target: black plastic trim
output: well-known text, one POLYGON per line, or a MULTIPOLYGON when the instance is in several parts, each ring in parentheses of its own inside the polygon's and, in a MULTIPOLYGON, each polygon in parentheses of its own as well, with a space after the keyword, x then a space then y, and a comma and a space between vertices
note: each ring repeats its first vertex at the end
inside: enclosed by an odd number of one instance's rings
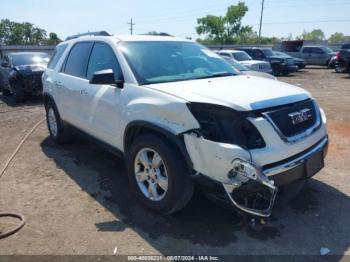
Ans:
POLYGON ((158 132, 162 134, 166 137, 173 143, 177 146, 183 156, 190 171, 194 170, 193 169, 193 164, 191 159, 188 153, 183 139, 183 135, 182 134, 178 135, 174 134, 168 130, 157 125, 146 121, 138 120, 136 121, 130 122, 126 127, 124 133, 124 151, 127 152, 128 148, 131 145, 128 145, 128 139, 129 131, 133 128, 137 127, 142 128, 144 128, 158 132))

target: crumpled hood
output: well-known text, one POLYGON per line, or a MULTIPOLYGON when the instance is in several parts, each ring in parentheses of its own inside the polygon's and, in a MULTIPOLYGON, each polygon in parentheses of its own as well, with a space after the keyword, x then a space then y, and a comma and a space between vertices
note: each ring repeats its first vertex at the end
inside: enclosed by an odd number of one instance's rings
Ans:
POLYGON ((311 97, 309 93, 301 88, 278 81, 258 77, 243 75, 223 77, 196 80, 173 82, 147 85, 147 87, 158 90, 162 92, 167 93, 191 102, 196 102, 217 104, 233 108, 240 111, 255 110, 292 103, 307 99, 311 97))
POLYGON ((46 67, 42 65, 20 65, 15 67, 15 70, 19 71, 21 74, 25 75, 29 75, 35 73, 43 73, 45 71, 46 67))

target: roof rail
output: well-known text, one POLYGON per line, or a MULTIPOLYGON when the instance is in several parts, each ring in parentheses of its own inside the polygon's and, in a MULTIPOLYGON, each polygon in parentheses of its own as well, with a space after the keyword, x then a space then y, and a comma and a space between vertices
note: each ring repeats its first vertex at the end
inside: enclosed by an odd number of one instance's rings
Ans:
POLYGON ((108 32, 104 31, 98 31, 96 32, 91 32, 83 33, 67 37, 66 40, 66 41, 77 38, 84 36, 111 36, 108 32))
POLYGON ((156 32, 148 32, 150 33, 140 34, 142 35, 146 35, 161 36, 168 36, 172 37, 174 36, 164 32, 158 32, 160 33, 156 32))

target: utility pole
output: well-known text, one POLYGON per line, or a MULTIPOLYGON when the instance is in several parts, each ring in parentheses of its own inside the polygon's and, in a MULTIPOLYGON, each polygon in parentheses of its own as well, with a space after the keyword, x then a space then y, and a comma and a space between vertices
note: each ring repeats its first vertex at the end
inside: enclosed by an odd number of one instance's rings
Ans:
POLYGON ((130 25, 130 29, 128 30, 130 30, 130 34, 133 35, 133 26, 136 24, 132 22, 134 21, 132 19, 131 17, 130 22, 126 23, 130 25))
POLYGON ((264 5, 264 1, 266 0, 262 0, 261 14, 260 19, 259 34, 259 40, 261 37, 261 33, 262 23, 263 17, 264 5))

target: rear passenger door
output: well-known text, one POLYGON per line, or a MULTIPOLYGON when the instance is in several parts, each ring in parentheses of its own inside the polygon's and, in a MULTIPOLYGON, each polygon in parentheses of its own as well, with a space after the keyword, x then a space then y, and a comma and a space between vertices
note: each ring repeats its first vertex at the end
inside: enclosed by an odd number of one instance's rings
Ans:
POLYGON ((302 49, 303 57, 302 57, 306 62, 308 64, 313 64, 312 53, 312 47, 305 47, 302 49))
POLYGON ((89 57, 94 42, 79 42, 72 47, 60 72, 57 76, 55 85, 56 85, 60 104, 59 107, 62 118, 75 126, 87 132, 86 115, 86 107, 84 99, 84 91, 88 85, 89 81, 86 74, 89 57))
MULTIPOLYGON (((121 108, 120 107, 120 97, 123 91, 115 85, 86 84, 85 88, 85 92, 82 96, 81 100, 84 106, 84 112, 85 114, 84 118, 88 125, 89 133, 100 140, 113 146, 118 147, 116 136, 121 132, 120 127, 121 108)), ((101 42, 96 42, 93 46, 87 68, 87 79, 90 80, 95 72, 107 69, 112 69, 116 80, 123 79, 122 72, 114 51, 107 43, 101 42)))
POLYGON ((323 49, 318 47, 314 47, 313 49, 312 47, 312 64, 317 65, 325 65, 327 60, 327 55, 323 49))

